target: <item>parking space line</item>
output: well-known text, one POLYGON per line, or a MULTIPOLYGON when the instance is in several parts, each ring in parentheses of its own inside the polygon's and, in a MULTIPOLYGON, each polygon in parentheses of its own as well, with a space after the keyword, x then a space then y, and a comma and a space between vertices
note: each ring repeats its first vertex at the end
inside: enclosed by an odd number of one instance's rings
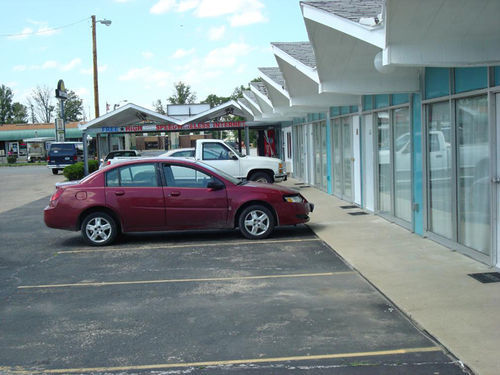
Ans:
POLYGON ((211 282, 226 281, 249 280, 271 279, 290 278, 321 277, 356 273, 353 271, 341 271, 339 272, 316 273, 300 274, 266 275, 254 276, 225 277, 215 278, 201 278, 179 279, 151 280, 129 281, 105 282, 83 282, 79 283, 57 284, 33 285, 25 285, 16 287, 19 289, 33 289, 52 288, 75 287, 81 287, 85 286, 90 287, 95 287, 119 285, 157 284, 177 283, 194 282, 211 282))
POLYGON ((9 371, 14 374, 57 374, 80 373, 105 372, 110 371, 129 371, 152 370, 158 370, 176 368, 218 366, 247 364, 289 362, 319 360, 338 359, 364 357, 384 356, 408 354, 414 353, 435 352, 442 351, 441 347, 433 346, 428 347, 407 348, 388 350, 364 352, 344 353, 317 355, 296 356, 269 358, 240 359, 236 360, 194 362, 186 362, 166 364, 142 365, 130 366, 108 367, 82 368, 60 369, 52 369, 29 371, 25 369, 4 367, 0 367, 0 370, 9 371))
POLYGON ((310 239, 279 240, 244 241, 219 243, 210 243, 196 244, 198 243, 166 246, 142 246, 131 248, 133 247, 108 247, 96 249, 95 248, 76 250, 58 251, 57 254, 66 254, 89 253, 93 253, 117 251, 132 251, 159 250, 191 247, 200 246, 208 247, 219 246, 239 245, 258 244, 290 243, 317 241, 323 241, 318 238, 312 238, 310 239))

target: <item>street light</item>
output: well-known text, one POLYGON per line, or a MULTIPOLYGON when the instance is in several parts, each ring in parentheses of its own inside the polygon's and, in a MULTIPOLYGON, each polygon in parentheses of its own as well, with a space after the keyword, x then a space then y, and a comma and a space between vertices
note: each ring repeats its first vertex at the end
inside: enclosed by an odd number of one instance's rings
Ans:
POLYGON ((111 26, 111 21, 105 19, 96 21, 96 16, 92 15, 91 17, 92 21, 92 31, 93 53, 93 66, 94 88, 94 94, 95 116, 96 118, 99 117, 99 107, 98 86, 98 77, 97 60, 96 37, 96 22, 98 22, 107 26, 111 26))

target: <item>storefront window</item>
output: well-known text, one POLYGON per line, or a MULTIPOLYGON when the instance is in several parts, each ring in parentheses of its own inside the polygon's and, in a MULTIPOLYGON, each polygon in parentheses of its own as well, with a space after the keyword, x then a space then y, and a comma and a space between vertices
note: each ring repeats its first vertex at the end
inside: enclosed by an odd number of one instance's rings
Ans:
POLYGON ((452 213, 452 159, 450 143, 451 130, 450 113, 450 107, 449 102, 443 102, 429 105, 428 110, 428 135, 427 139, 428 149, 429 180, 430 226, 430 230, 435 233, 445 237, 451 239, 453 234, 452 213))
POLYGON ((408 222, 411 222, 411 200, 412 196, 411 189, 411 159, 412 151, 411 132, 408 108, 401 108, 393 111, 394 135, 394 170, 395 216, 408 222))
POLYGON ((470 98, 456 100, 457 145, 457 158, 458 166, 457 170, 458 184, 458 241, 464 245, 473 248, 486 254, 490 254, 490 212, 489 145, 488 108, 486 95, 470 98))
POLYGON ((378 157, 378 211, 385 213, 391 213, 391 170, 390 139, 389 112, 377 112, 377 125, 378 129, 377 133, 378 157))

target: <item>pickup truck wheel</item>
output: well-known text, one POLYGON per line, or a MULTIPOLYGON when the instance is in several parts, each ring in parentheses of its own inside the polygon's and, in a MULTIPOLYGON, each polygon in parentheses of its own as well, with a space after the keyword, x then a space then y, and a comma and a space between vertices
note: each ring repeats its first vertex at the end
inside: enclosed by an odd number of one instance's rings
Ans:
POLYGON ((86 242, 92 246, 104 246, 113 242, 117 235, 117 226, 114 219, 109 215, 103 212, 94 212, 85 217, 82 224, 81 231, 83 237, 86 242))
POLYGON ((264 183, 271 183, 273 182, 273 178, 268 173, 264 172, 256 172, 251 174, 250 179, 252 181, 264 183))
POLYGON ((52 169, 52 173, 55 175, 59 174, 58 173, 58 169, 52 169))
POLYGON ((269 209, 261 205, 253 205, 244 209, 239 216, 239 229, 243 236, 250 239, 260 239, 267 238, 271 234, 274 229, 274 218, 269 209))

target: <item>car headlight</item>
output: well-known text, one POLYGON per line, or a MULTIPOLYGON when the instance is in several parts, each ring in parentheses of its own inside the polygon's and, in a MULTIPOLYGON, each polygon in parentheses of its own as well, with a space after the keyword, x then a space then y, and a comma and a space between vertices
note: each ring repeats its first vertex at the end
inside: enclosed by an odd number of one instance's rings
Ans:
POLYGON ((299 195, 287 195, 289 196, 284 196, 283 198, 286 202, 293 203, 301 203, 303 202, 303 198, 299 195))

